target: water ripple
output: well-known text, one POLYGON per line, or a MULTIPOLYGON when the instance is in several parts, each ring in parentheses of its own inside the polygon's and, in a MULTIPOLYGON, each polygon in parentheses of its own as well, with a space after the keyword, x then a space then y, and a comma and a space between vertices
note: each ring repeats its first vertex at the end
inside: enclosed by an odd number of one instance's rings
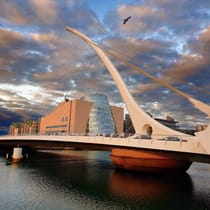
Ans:
POLYGON ((102 210, 144 209, 151 210, 158 206, 158 209, 164 210, 171 206, 179 205, 179 209, 210 209, 210 194, 208 182, 210 182, 209 167, 205 165, 195 164, 191 170, 183 177, 169 177, 145 176, 114 170, 111 163, 99 153, 82 151, 77 152, 63 151, 63 155, 55 156, 51 154, 45 154, 39 153, 31 157, 29 161, 22 164, 5 165, 5 158, 0 158, 0 209, 24 209, 37 210, 41 209, 48 210, 60 209, 65 210, 102 210))

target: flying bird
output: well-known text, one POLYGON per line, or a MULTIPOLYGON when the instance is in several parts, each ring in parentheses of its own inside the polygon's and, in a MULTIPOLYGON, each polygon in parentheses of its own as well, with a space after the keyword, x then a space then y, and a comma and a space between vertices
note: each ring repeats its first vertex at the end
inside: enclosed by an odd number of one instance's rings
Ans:
POLYGON ((129 16, 123 20, 123 24, 127 24, 125 23, 132 17, 130 16, 129 16))

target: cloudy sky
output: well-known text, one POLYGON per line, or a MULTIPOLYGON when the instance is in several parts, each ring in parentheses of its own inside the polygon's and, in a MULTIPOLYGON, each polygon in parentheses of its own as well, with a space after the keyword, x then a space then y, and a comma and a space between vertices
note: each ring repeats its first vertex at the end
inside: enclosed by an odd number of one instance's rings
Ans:
MULTIPOLYGON (((0 5, 0 133, 6 132, 11 122, 29 119, 37 119, 51 110, 66 97, 70 98, 78 98, 86 94, 95 93, 103 93, 107 95, 111 104, 123 106, 123 102, 115 85, 104 65, 86 43, 66 31, 65 27, 70 26, 84 33, 105 49, 116 53, 119 57, 149 73, 197 99, 210 105, 210 1, 202 0, 123 0, 107 1, 99 0, 41 0, 1 0, 0 5), (128 16, 132 17, 124 26, 121 21, 128 16)), ((183 125, 194 126, 198 124, 206 124, 208 120, 206 116, 194 108, 187 100, 147 78, 119 61, 110 55, 110 59, 114 62, 133 96, 141 107, 155 117, 165 118, 168 114, 183 125)))

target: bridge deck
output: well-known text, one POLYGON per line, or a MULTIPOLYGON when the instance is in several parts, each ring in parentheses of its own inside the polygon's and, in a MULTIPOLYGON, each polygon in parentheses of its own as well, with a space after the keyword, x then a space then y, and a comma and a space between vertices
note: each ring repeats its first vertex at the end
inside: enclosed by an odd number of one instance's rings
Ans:
POLYGON ((140 150, 152 150, 160 153, 164 153, 168 155, 175 156, 182 159, 187 159, 192 161, 201 162, 206 162, 210 163, 210 155, 206 154, 201 144, 193 139, 191 140, 180 139, 176 140, 167 140, 167 138, 164 139, 159 137, 151 139, 147 139, 137 138, 134 136, 124 138, 116 137, 94 136, 72 136, 64 135, 66 136, 56 135, 29 135, 25 136, 0 136, 0 146, 17 146, 18 144, 22 146, 34 148, 36 149, 45 148, 49 149, 53 147, 62 148, 67 147, 71 147, 81 149, 110 151, 113 148, 122 148, 140 150))

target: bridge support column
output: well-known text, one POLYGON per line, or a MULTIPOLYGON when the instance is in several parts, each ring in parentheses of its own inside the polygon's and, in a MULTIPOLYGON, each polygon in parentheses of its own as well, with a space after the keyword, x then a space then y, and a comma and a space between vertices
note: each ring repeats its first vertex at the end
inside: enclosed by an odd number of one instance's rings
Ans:
POLYGON ((13 148, 13 153, 12 158, 13 162, 17 162, 21 161, 21 160, 23 157, 22 152, 22 148, 18 146, 18 147, 13 148))

